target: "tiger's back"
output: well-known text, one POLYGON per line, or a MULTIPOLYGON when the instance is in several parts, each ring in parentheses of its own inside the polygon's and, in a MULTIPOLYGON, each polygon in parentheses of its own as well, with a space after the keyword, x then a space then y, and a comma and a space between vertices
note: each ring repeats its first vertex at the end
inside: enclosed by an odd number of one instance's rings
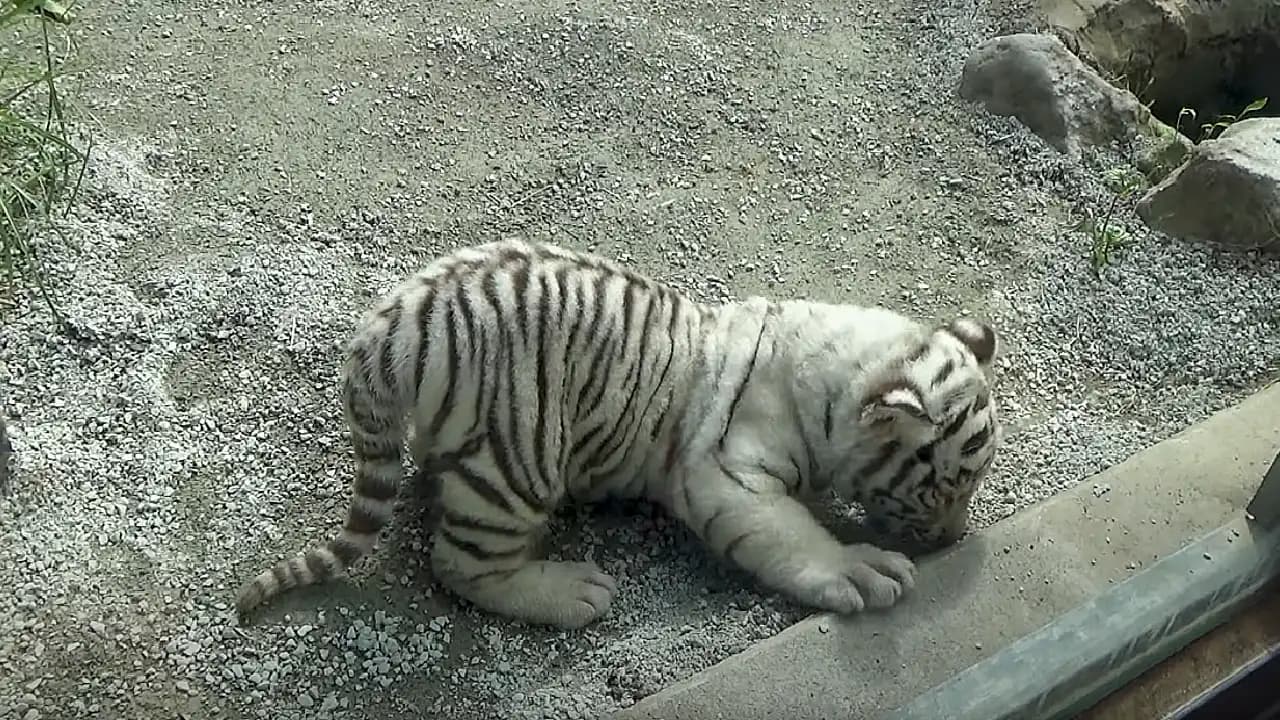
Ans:
MULTIPOLYGON (((400 387, 386 386, 383 396, 413 396, 415 435, 412 445, 415 462, 449 461, 484 439, 492 444, 518 498, 547 512, 560 497, 595 498, 609 491, 640 495, 645 461, 656 454, 675 417, 670 411, 686 395, 705 309, 668 287, 597 257, 548 246, 505 241, 465 250, 433 266, 389 296, 354 340, 348 378, 375 363, 380 377, 413 371, 400 387), (417 310, 412 327, 395 318, 412 305, 417 310), (383 357, 394 365, 389 373, 382 367, 383 357)), ((347 395, 357 399, 363 388, 348 382, 347 395)))

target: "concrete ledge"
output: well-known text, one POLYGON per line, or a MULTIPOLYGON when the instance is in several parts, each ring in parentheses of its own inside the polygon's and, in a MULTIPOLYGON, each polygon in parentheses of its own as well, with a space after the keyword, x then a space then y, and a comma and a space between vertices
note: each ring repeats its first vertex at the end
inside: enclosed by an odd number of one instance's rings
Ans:
POLYGON ((1237 518, 1124 582, 1108 589, 991 657, 962 671, 950 680, 883 717, 888 720, 1069 720, 1232 616, 1274 578, 1280 559, 1280 531, 1237 518))
POLYGON ((1245 401, 1012 518, 922 564, 917 590, 893 610, 846 619, 818 613, 744 652, 611 716, 619 720, 709 720, 874 718, 913 699, 1096 596, 1106 588, 1240 516, 1280 447, 1280 385, 1272 385, 1245 401))

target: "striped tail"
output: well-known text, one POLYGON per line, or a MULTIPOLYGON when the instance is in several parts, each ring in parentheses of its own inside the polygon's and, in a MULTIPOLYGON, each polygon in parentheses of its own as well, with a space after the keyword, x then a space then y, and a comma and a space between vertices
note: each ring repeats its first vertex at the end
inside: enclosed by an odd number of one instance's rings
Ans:
POLYGON ((344 525, 336 537, 321 545, 315 546, 262 572, 238 590, 236 604, 241 616, 283 593, 294 588, 322 583, 341 573, 374 548, 380 531, 392 519, 399 484, 402 477, 402 452, 405 430, 403 404, 392 388, 375 383, 359 353, 355 353, 348 363, 343 389, 343 403, 354 449, 355 473, 352 498, 344 525))

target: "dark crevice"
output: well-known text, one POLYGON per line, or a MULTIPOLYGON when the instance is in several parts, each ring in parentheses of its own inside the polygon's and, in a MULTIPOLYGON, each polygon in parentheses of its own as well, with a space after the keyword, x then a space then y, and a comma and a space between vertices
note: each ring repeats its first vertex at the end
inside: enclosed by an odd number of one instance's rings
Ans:
POLYGON ((1247 117, 1280 116, 1280 34, 1257 34, 1217 39, 1213 42, 1191 47, 1179 55, 1156 59, 1150 71, 1151 82, 1140 98, 1150 104, 1154 116, 1196 141, 1217 134, 1222 128, 1215 128, 1206 133, 1205 124, 1212 124, 1226 116, 1238 116, 1252 103, 1266 97, 1268 103, 1260 109, 1249 112, 1247 117))

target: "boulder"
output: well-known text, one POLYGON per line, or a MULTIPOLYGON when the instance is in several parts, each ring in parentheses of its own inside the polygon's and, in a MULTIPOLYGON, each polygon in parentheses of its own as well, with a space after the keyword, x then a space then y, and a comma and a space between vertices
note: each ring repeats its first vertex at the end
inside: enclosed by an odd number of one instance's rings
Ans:
POLYGON ((1250 102, 1264 96, 1276 101, 1280 77, 1273 69, 1280 60, 1280 6, 1272 0, 1040 0, 1051 32, 1063 37, 1077 55, 1135 93, 1159 117, 1174 123, 1183 108, 1195 109, 1198 118, 1182 130, 1198 139, 1200 122, 1211 122, 1220 115, 1237 113, 1250 102))
POLYGON ((989 113, 1014 117, 1059 151, 1076 157, 1084 146, 1109 146, 1117 142, 1137 148, 1140 169, 1154 181, 1161 179, 1184 159, 1192 146, 1188 140, 1153 117, 1132 94, 1111 85, 1073 54, 1057 36, 1025 33, 997 37, 981 43, 965 62, 959 94, 968 101, 980 103, 989 113))
POLYGON ((1137 204, 1137 213, 1151 228, 1174 237, 1208 242, 1235 249, 1256 249, 1280 255, 1280 118, 1254 118, 1240 121, 1229 127, 1216 140, 1208 140, 1196 145, 1185 163, 1144 195, 1137 204))

